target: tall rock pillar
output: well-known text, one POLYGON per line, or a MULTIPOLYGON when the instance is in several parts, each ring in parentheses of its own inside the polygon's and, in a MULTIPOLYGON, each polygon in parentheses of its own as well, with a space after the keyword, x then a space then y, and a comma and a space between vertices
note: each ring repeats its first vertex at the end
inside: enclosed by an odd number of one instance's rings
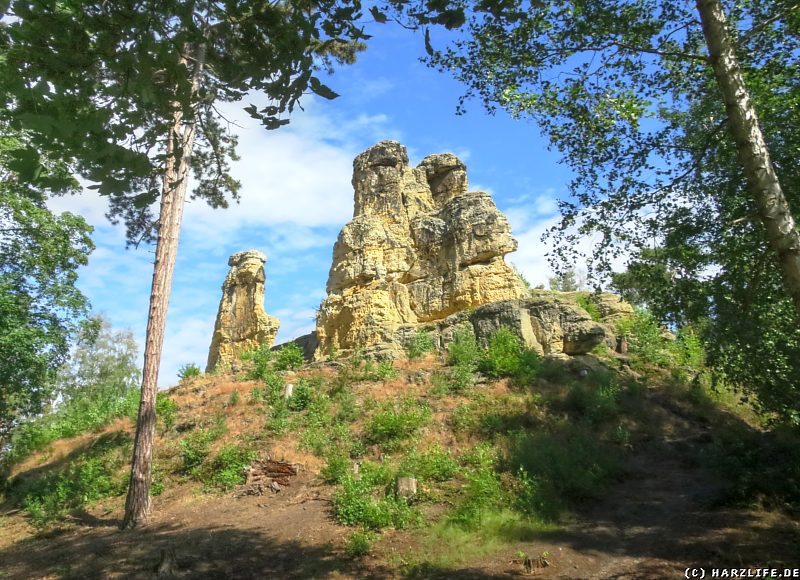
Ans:
POLYGON ((397 334, 401 327, 438 321, 454 313, 496 301, 522 298, 525 294, 513 269, 505 263, 504 256, 518 248, 508 222, 486 192, 469 192, 465 165, 453 154, 428 155, 417 167, 411 167, 405 147, 395 141, 382 141, 356 157, 352 182, 354 189, 354 217, 342 230, 333 249, 333 261, 327 285, 328 296, 321 304, 317 321, 318 357, 333 349, 343 352, 363 348, 367 353, 385 357, 397 356, 402 350, 402 338, 397 334))
POLYGON ((236 360, 241 352, 256 348, 263 344, 272 347, 279 328, 279 320, 267 314, 264 308, 265 254, 254 250, 248 250, 231 255, 229 262, 230 270, 222 286, 222 294, 209 353, 206 371, 210 372, 220 364, 229 364, 236 360))

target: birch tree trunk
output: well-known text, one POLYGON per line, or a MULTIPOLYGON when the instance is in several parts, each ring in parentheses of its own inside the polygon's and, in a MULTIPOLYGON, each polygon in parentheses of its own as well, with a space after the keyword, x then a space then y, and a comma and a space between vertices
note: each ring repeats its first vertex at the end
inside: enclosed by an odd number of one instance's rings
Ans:
POLYGON ((714 71, 727 110, 729 130, 736 143, 739 160, 743 168, 749 191, 756 201, 760 218, 765 228, 770 246, 777 255, 785 288, 793 300, 798 317, 800 317, 800 234, 774 168, 734 51, 733 44, 727 29, 724 11, 720 0, 697 0, 696 4, 701 17, 703 31, 714 71))
MULTIPOLYGON (((194 111, 191 118, 184 122, 183 112, 176 103, 166 150, 167 155, 163 179, 158 231, 145 344, 141 397, 134 443, 130 479, 122 528, 131 528, 147 523, 151 512, 151 505, 149 493, 156 422, 156 399, 159 369, 169 300, 178 245, 196 126, 194 111)), ((201 80, 205 58, 205 47, 199 44, 193 52, 192 95, 196 94, 201 80)), ((182 53, 178 61, 187 66, 190 59, 182 53)))

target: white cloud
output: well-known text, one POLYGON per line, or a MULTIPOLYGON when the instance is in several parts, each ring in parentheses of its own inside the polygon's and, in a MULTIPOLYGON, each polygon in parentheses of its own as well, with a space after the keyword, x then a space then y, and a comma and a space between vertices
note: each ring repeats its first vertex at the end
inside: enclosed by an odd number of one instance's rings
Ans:
POLYGON ((297 231, 284 237, 295 247, 301 249, 329 244, 313 232, 311 228, 340 226, 351 218, 353 206, 351 179, 352 159, 365 147, 396 132, 389 125, 386 115, 358 115, 353 118, 343 118, 324 108, 324 103, 311 99, 305 105, 305 111, 297 111, 289 125, 277 131, 267 131, 238 107, 231 105, 225 108, 225 115, 243 127, 235 129, 240 138, 239 151, 242 160, 233 164, 233 173, 242 183, 241 202, 225 210, 214 210, 201 201, 194 201, 186 208, 185 227, 187 232, 201 232, 206 244, 212 246, 230 238, 233 232, 246 226, 269 226, 266 234, 283 224, 283 235, 288 224, 297 231))
POLYGON ((177 373, 181 366, 192 363, 204 370, 207 360, 208 348, 213 331, 214 323, 214 318, 200 317, 169 317, 159 373, 159 386, 165 386, 174 384, 178 382, 177 373))
MULTIPOLYGON (((106 224, 108 221, 105 215, 108 210, 108 200, 95 191, 85 188, 81 194, 52 197, 47 200, 47 205, 50 210, 56 213, 60 213, 66 211, 82 216, 90 224, 96 227, 106 224)), ((84 186, 89 184, 84 183, 84 186)))

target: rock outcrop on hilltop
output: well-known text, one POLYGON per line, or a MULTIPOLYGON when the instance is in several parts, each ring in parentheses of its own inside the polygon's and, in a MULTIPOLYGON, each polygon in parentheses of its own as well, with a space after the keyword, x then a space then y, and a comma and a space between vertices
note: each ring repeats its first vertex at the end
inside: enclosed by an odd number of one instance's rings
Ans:
MULTIPOLYGON (((597 304, 600 315, 599 320, 593 320, 590 314, 579 305, 576 299, 577 293, 563 293, 554 291, 534 290, 527 298, 494 302, 475 309, 454 314, 434 324, 423 327, 443 348, 457 329, 471 329, 479 344, 486 345, 490 336, 501 327, 509 328, 517 334, 525 345, 541 355, 575 355, 587 353, 604 341, 613 349, 615 345, 613 324, 622 317, 632 314, 633 308, 617 296, 609 293, 592 294, 592 301, 597 304)), ((403 328, 406 333, 415 332, 419 328, 403 328)))
POLYGON ((266 256, 260 252, 252 250, 237 253, 231 256, 228 262, 230 270, 222 286, 222 294, 209 353, 206 371, 210 372, 221 364, 232 364, 240 353, 263 345, 272 346, 279 328, 279 320, 267 314, 264 308, 264 293, 266 256))
POLYGON ((343 353, 360 347, 377 356, 396 356, 402 349, 403 328, 442 320, 455 313, 500 301, 522 299, 526 293, 513 269, 505 263, 504 256, 518 248, 508 222, 486 192, 469 192, 465 165, 453 154, 428 155, 417 167, 410 167, 405 147, 394 141, 382 141, 355 158, 352 184, 355 192, 354 217, 342 230, 334 247, 332 264, 327 285, 327 297, 320 306, 316 333, 318 358, 333 349, 343 353))

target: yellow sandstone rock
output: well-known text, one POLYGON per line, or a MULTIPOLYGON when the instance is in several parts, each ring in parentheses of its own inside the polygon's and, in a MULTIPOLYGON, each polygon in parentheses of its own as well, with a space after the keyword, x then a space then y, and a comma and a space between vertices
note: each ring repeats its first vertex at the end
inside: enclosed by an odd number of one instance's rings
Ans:
POLYGON ((264 292, 266 256, 260 252, 252 250, 237 253, 231 256, 228 263, 231 268, 222 287, 222 294, 209 353, 206 371, 210 372, 220 364, 230 364, 236 361, 241 352, 256 348, 263 344, 270 348, 274 343, 279 326, 279 320, 267 314, 264 308, 264 292))
POLYGON ((400 350, 396 331, 403 325, 434 322, 457 312, 492 302, 522 298, 526 294, 515 272, 504 262, 504 256, 518 248, 508 222, 486 192, 468 192, 466 166, 453 154, 430 155, 415 168, 409 166, 406 148, 394 141, 382 141, 355 158, 353 181, 355 196, 354 217, 342 230, 334 247, 332 264, 327 285, 328 297, 322 302, 317 321, 317 358, 332 350, 346 352, 358 348, 389 355, 400 350))

